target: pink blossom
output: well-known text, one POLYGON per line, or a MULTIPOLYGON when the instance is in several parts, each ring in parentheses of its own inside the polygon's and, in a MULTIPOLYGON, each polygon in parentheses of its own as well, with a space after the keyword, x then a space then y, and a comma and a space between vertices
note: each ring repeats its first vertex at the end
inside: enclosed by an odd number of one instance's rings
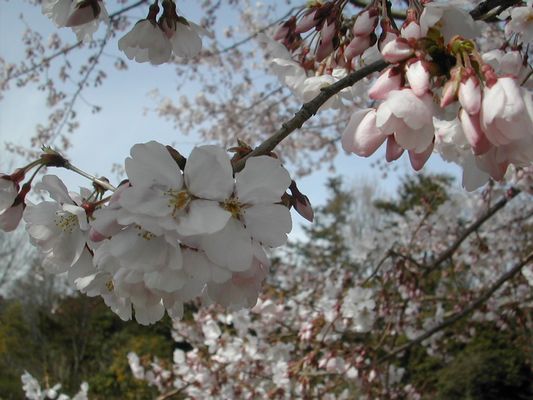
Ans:
POLYGON ((481 126, 486 134, 487 138, 496 146, 507 144, 531 134, 533 130, 533 123, 526 110, 522 94, 515 79, 508 77, 501 77, 491 86, 486 86, 483 93, 483 99, 481 109, 481 126))
POLYGON ((360 55, 371 46, 371 36, 355 36, 350 42, 344 51, 345 58, 349 61, 355 57, 360 55))
POLYGON ((367 157, 373 154, 384 142, 388 135, 379 130, 376 125, 376 109, 363 109, 353 113, 347 126, 342 136, 342 145, 344 150, 348 152, 352 152, 360 156, 367 157))
POLYGON ((420 153, 416 153, 412 150, 408 151, 410 161, 411 165, 415 171, 418 171, 422 169, 426 162, 427 162, 433 151, 434 145, 432 142, 430 145, 427 149, 420 153))
POLYGON ((367 36, 371 34, 376 27, 378 20, 378 12, 373 6, 372 8, 366 9, 360 13, 358 15, 354 24, 352 31, 355 36, 367 36))
POLYGON ((459 116, 461 123, 463 131, 468 141, 472 148, 473 153, 476 155, 480 155, 488 152, 492 145, 487 139, 480 125, 480 115, 478 114, 470 115, 472 114, 467 113, 465 109, 461 109, 459 116))
POLYGON ((419 96, 423 96, 429 90, 430 82, 430 76, 429 72, 427 68, 422 60, 418 60, 407 65, 406 72, 406 77, 409 84, 415 95, 419 96))
POLYGON ((393 40, 384 45, 381 51, 386 62, 395 63, 406 60, 414 54, 414 49, 410 45, 406 39, 400 37, 393 40))
POLYGON ((470 75, 470 76, 463 80, 459 86, 458 97, 460 103, 463 108, 467 113, 471 115, 478 114, 480 110, 481 106, 481 90, 478 79, 474 75, 470 75))
POLYGON ((400 90, 402 82, 402 77, 401 73, 399 69, 395 67, 390 67, 381 73, 381 74, 372 85, 369 90, 368 94, 371 99, 376 100, 383 100, 387 97, 388 93, 394 90, 400 90))
POLYGON ((391 162, 396 160, 403 154, 404 150, 403 148, 399 146, 394 137, 394 135, 390 135, 387 139, 386 152, 386 160, 387 162, 391 162))
POLYGON ((376 125, 382 131, 387 134, 394 134, 397 143, 405 149, 417 152, 421 152, 427 149, 434 137, 434 129, 432 121, 433 113, 433 103, 432 96, 428 94, 418 98, 411 89, 402 89, 404 90, 390 91, 388 98, 378 107, 377 114, 376 125))

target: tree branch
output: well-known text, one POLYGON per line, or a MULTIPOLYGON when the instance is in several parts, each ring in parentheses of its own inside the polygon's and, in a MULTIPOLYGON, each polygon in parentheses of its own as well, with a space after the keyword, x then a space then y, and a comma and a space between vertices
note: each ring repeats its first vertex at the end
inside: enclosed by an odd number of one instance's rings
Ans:
POLYGON ((485 293, 476 300, 471 303, 460 312, 445 320, 433 328, 427 331, 413 340, 397 348, 385 356, 379 359, 376 363, 380 363, 387 360, 421 342, 427 339, 436 333, 450 326, 460 320, 479 307, 486 301, 506 282, 514 277, 527 264, 533 260, 533 251, 524 259, 518 263, 508 271, 501 276, 485 293))
POLYGON ((482 2, 472 10, 470 11, 470 15, 477 20, 481 19, 489 13, 494 9, 498 8, 497 12, 498 14, 508 8, 521 2, 521 0, 487 0, 482 2))
POLYGON ((475 231, 496 213, 507 205, 507 203, 517 196, 521 191, 517 189, 511 188, 508 193, 492 206, 485 214, 480 217, 464 230, 462 234, 458 237, 454 243, 438 256, 438 258, 431 264, 426 272, 429 272, 440 265, 441 263, 450 258, 468 236, 475 231))
POLYGON ((283 123, 281 128, 251 152, 234 164, 234 171, 238 172, 243 169, 247 159, 251 157, 268 154, 284 139, 294 131, 302 127, 304 123, 314 115, 326 101, 343 89, 351 86, 371 74, 383 70, 388 64, 386 61, 380 60, 358 70, 329 86, 322 89, 320 94, 310 101, 302 105, 301 109, 297 112, 293 118, 285 123, 283 123))

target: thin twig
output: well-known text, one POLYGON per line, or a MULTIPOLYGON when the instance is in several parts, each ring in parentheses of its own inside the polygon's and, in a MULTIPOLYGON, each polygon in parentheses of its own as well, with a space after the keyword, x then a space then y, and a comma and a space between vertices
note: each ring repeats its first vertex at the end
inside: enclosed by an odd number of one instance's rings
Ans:
POLYGON ((251 157, 268 154, 284 139, 294 131, 302 127, 303 124, 314 115, 327 100, 345 88, 349 87, 371 74, 382 70, 389 64, 381 59, 352 73, 351 74, 329 86, 322 89, 320 94, 310 101, 302 105, 301 109, 297 112, 293 118, 285 123, 283 123, 281 128, 269 138, 244 157, 236 162, 234 166, 234 171, 240 171, 244 166, 247 159, 251 157))
MULTIPOLYGON (((60 50, 47 57, 43 58, 39 63, 34 65, 31 67, 26 69, 6 78, 3 82, 8 82, 15 79, 32 72, 40 68, 54 59, 62 55, 66 55, 71 51, 79 47, 83 44, 83 41, 79 41, 60 50)), ((121 9, 109 15, 110 20, 112 21, 119 16, 130 10, 139 6, 148 1, 146 0, 139 0, 139 1, 121 9)))
POLYGON ((514 277, 526 265, 533 260, 533 251, 524 259, 518 263, 508 271, 501 276, 486 292, 461 311, 455 314, 413 340, 395 349, 377 361, 378 364, 389 359, 413 346, 427 339, 436 333, 448 327, 463 318, 482 305, 486 301, 506 282, 514 277))
POLYGON ((511 188, 505 196, 504 196, 497 202, 485 213, 464 230, 462 234, 457 238, 455 242, 439 255, 437 259, 429 266, 428 271, 430 271, 437 267, 443 262, 452 256, 459 247, 468 236, 475 231, 489 219, 500 210, 506 206, 508 202, 517 196, 521 191, 517 189, 511 188))

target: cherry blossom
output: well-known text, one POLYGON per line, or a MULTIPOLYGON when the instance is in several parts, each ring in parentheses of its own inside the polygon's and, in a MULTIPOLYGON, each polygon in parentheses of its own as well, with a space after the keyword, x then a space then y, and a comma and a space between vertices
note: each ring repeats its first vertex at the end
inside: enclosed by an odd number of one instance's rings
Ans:
POLYGON ((100 22, 108 23, 108 15, 102 0, 44 0, 42 3, 42 13, 47 16, 59 27, 71 27, 77 35, 78 40, 85 42, 91 42, 92 36, 98 29, 100 22))
POLYGON ((172 52, 172 48, 170 42, 158 26, 149 20, 141 20, 136 24, 132 30, 119 40, 118 45, 119 49, 123 51, 130 60, 133 59, 139 63, 148 62, 158 65, 169 61, 172 52))
POLYGON ((76 200, 72 199, 67 189, 57 176, 51 175, 45 175, 40 183, 36 185, 36 190, 42 190, 48 192, 53 201, 45 201, 38 204, 34 204, 29 202, 24 212, 24 219, 27 223, 27 230, 33 244, 40 248, 45 255, 44 266, 54 273, 64 272, 78 260, 85 246, 89 227, 85 210, 81 207, 83 199, 79 196, 74 196, 76 200))
POLYGON ((0 214, 2 213, 12 205, 16 198, 18 193, 18 189, 15 183, 11 180, 9 176, 5 175, 0 175, 0 214))
POLYGON ((520 36, 523 43, 533 43, 533 2, 529 0, 526 6, 512 8, 510 13, 511 19, 507 24, 505 28, 505 32, 509 37, 513 34, 520 36))

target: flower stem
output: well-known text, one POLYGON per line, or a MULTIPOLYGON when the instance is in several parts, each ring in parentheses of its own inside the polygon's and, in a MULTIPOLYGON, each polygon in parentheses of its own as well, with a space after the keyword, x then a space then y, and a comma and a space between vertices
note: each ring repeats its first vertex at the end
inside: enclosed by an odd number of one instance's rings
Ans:
POLYGON ((66 167, 68 169, 79 174, 80 175, 90 180, 100 186, 106 189, 114 192, 116 189, 114 186, 109 183, 99 179, 92 175, 87 173, 76 167, 69 162, 67 162, 66 167))

